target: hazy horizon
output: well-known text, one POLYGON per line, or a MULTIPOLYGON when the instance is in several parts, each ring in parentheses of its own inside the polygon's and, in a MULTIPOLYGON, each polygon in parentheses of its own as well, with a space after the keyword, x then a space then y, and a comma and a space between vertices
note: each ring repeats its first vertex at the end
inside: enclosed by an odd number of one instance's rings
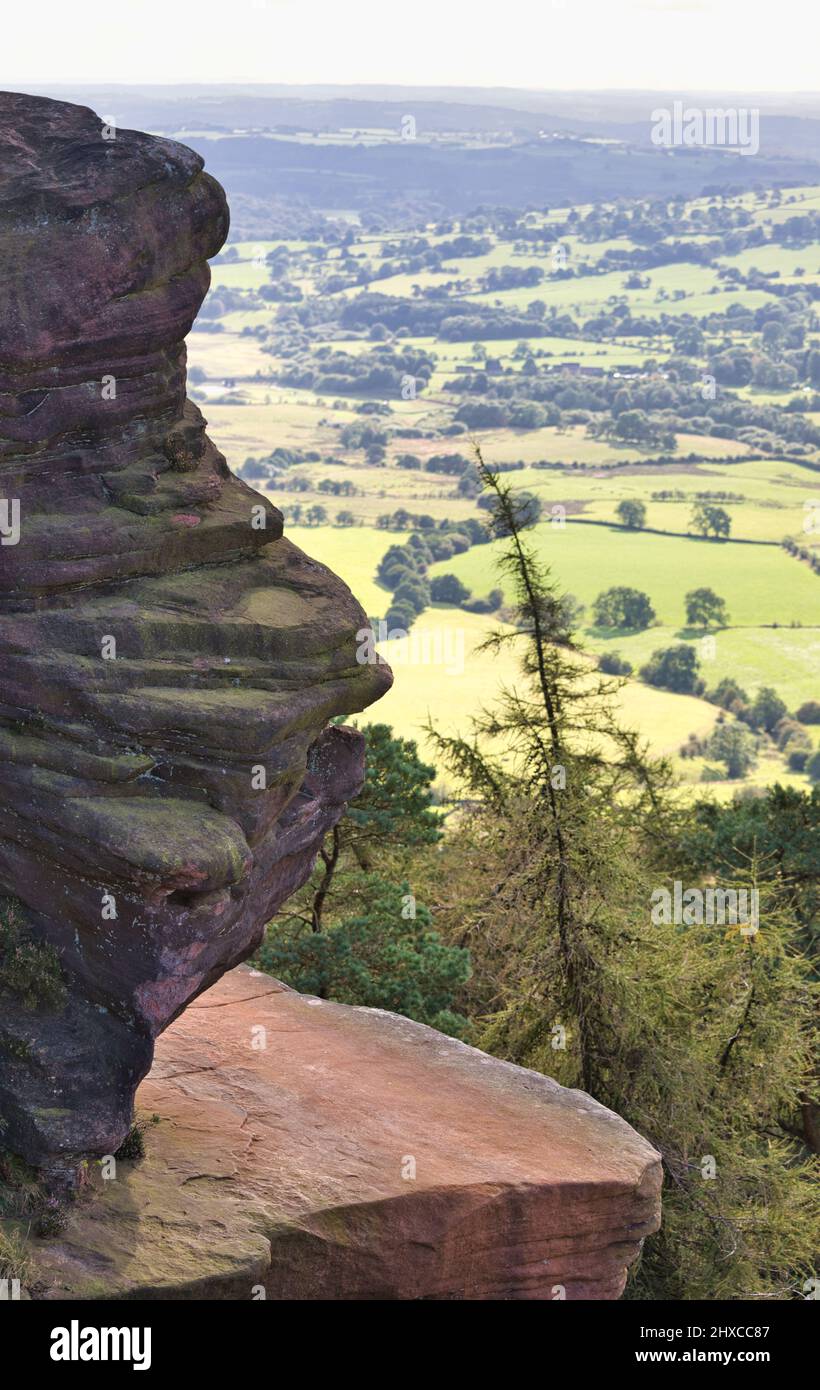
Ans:
POLYGON ((131 19, 123 6, 108 20, 105 10, 87 0, 65 7, 56 0, 45 0, 34 9, 6 14, 0 85, 10 89, 64 85, 250 85, 474 88, 542 92, 705 92, 809 95, 816 92, 816 41, 820 34, 820 17, 798 0, 782 0, 773 25, 771 7, 758 0, 557 0, 538 6, 531 0, 507 0, 502 19, 488 3, 439 5, 430 0, 417 0, 412 12, 366 0, 345 8, 323 0, 307 6, 297 0, 239 0, 228 10, 216 0, 183 0, 171 7, 160 0, 142 0, 131 19))

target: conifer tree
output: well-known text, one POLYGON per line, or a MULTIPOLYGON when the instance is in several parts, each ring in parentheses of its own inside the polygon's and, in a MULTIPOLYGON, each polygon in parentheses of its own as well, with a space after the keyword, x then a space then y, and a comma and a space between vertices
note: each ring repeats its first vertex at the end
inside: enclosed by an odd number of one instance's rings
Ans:
POLYGON ((745 934, 741 922, 686 921, 654 925, 650 908, 653 892, 671 885, 678 868, 680 828, 687 815, 674 792, 669 767, 649 757, 639 738, 621 727, 615 702, 620 682, 605 681, 592 669, 562 618, 561 594, 529 545, 513 494, 478 458, 481 480, 495 500, 496 534, 505 539, 501 564, 516 610, 516 626, 488 637, 489 648, 512 641, 522 647, 522 681, 479 715, 468 738, 431 734, 445 763, 467 792, 472 807, 444 848, 448 887, 438 898, 438 918, 451 938, 470 948, 475 972, 461 999, 480 1017, 478 1044, 509 1060, 543 1070, 567 1085, 579 1085, 628 1119, 661 1152, 666 1176, 663 1231, 650 1241, 631 1286, 643 1298, 797 1298, 809 1276, 820 1229, 817 1197, 796 1118, 812 1072, 811 980, 794 913, 773 888, 771 873, 754 850, 715 882, 733 890, 755 887, 760 893, 759 929, 745 934))

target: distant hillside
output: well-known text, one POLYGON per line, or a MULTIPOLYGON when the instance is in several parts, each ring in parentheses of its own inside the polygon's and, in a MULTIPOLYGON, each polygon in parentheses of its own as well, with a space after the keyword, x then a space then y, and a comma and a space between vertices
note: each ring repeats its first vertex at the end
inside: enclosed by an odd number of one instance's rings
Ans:
MULTIPOLYGON (((760 154, 746 159, 720 150, 660 150, 650 143, 651 111, 673 98, 657 93, 544 93, 478 89, 269 87, 90 87, 62 88, 58 95, 90 105, 102 115, 113 116, 118 125, 170 134, 199 150, 226 189, 233 205, 235 233, 260 234, 259 204, 284 199, 294 209, 390 214, 395 223, 461 213, 482 205, 516 208, 556 206, 621 197, 686 196, 820 181, 820 106, 808 98, 760 99, 760 154), (412 115, 417 138, 400 140, 402 123, 412 115)), ((754 105, 758 98, 739 96, 735 104, 754 105)), ((708 105, 709 96, 690 98, 708 105)))
POLYGON ((706 191, 737 192, 763 185, 810 183, 820 178, 820 163, 811 159, 743 158, 705 151, 661 151, 590 144, 573 139, 535 140, 500 148, 452 148, 420 143, 328 145, 305 144, 258 135, 211 140, 192 135, 186 141, 207 156, 208 167, 232 195, 239 192, 259 197, 276 195, 302 198, 312 207, 328 209, 384 210, 385 204, 423 203, 431 210, 452 214, 487 205, 515 208, 557 206, 625 197, 698 195, 706 191))

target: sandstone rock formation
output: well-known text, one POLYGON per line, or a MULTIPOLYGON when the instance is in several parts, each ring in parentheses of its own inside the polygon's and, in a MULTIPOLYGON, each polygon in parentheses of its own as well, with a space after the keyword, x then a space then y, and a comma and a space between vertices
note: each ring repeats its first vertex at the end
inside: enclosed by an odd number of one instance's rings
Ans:
POLYGON ((138 1092, 138 1110, 161 1117, 146 1133, 146 1158, 135 1164, 121 1164, 93 1201, 79 1201, 64 1232, 49 1244, 32 1243, 39 1298, 252 1299, 615 1299, 621 1294, 627 1267, 659 1222, 660 1158, 624 1121, 582 1093, 477 1051, 422 1025, 377 1010, 352 1008, 296 994, 248 967, 239 967, 193 1004, 159 1041, 153 1070, 138 1092))
POLYGON ((0 896, 0 929, 13 907, 18 932, 56 949, 68 995, 62 1007, 34 1007, 10 988, 0 935, 0 1142, 58 1176, 70 1177, 81 1155, 113 1153, 129 1128, 135 1087, 150 1067, 154 1040, 192 999, 254 950, 266 920, 307 875, 319 843, 361 781, 361 736, 328 720, 364 708, 388 687, 388 668, 357 663, 355 635, 365 616, 343 583, 283 538, 280 512, 232 475, 185 391, 185 338, 209 285, 208 261, 227 236, 228 214, 223 193, 193 152, 168 140, 106 128, 90 109, 6 92, 0 96, 0 896))

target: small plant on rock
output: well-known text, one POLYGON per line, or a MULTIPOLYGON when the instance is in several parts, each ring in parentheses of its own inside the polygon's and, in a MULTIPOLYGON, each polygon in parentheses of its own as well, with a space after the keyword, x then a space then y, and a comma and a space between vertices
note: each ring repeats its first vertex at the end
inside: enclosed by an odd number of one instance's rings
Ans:
POLYGON ((125 1161, 135 1161, 145 1157, 146 1149, 144 1136, 147 1128, 147 1122, 140 1120, 135 1120, 122 1143, 115 1153, 115 1159, 125 1161))

